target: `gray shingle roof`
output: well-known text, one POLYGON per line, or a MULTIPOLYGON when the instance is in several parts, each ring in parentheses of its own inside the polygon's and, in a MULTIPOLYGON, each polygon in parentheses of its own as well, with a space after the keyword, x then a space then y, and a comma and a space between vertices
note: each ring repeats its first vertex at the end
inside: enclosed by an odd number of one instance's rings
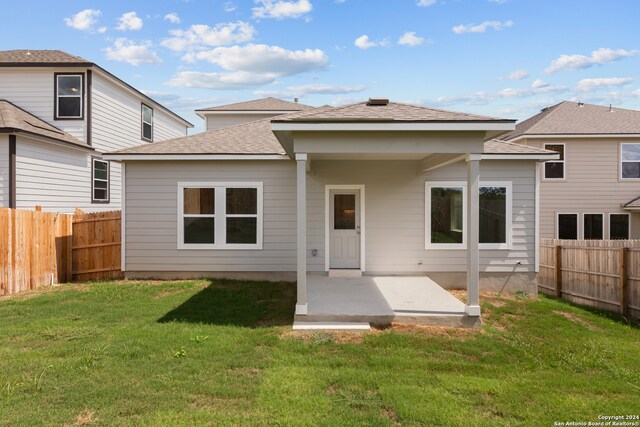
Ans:
POLYGON ((624 204, 623 203, 623 208, 626 210, 640 210, 640 196, 639 196, 635 198, 624 204))
POLYGON ((395 121, 428 122, 492 121, 513 122, 514 120, 501 119, 492 117, 450 111, 394 102, 390 102, 386 105, 369 105, 366 101, 341 107, 329 108, 318 111, 311 110, 310 114, 299 115, 293 114, 274 118, 273 122, 316 122, 320 121, 325 122, 339 121, 344 122, 377 121, 390 122, 395 121))
POLYGON ((6 51, 0 51, 0 64, 18 64, 22 63, 27 64, 70 64, 74 63, 81 64, 91 64, 91 62, 81 57, 72 55, 66 52, 59 50, 8 50, 6 51))
POLYGON ((197 110, 198 111, 293 111, 301 111, 315 108, 314 107, 299 103, 279 99, 270 97, 260 99, 230 104, 211 107, 197 110))
POLYGON ((610 110, 609 106, 603 106, 588 104, 581 104, 569 101, 565 101, 545 109, 538 114, 517 124, 515 130, 501 137, 503 139, 508 140, 525 135, 564 135, 597 134, 640 134, 640 111, 616 108, 610 110))
POLYGON ((522 154, 526 155, 531 154, 531 155, 544 154, 557 154, 557 152, 540 148, 528 146, 523 144, 513 143, 506 141, 495 139, 484 141, 484 153, 489 154, 522 154))
POLYGON ((90 149, 92 148, 82 141, 75 137, 49 124, 8 101, 4 100, 0 100, 0 128, 12 130, 19 132, 21 131, 35 135, 42 136, 90 149))

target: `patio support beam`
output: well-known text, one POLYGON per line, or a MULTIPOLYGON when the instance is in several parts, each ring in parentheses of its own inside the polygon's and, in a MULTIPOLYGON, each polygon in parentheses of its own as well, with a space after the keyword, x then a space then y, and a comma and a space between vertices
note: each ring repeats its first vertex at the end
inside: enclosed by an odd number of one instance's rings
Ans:
POLYGON ((467 301, 465 309, 466 314, 470 316, 480 316, 479 295, 479 171, 481 154, 467 154, 466 158, 467 166, 467 301))
POLYGON ((307 249, 306 226, 307 217, 306 212, 306 178, 308 158, 306 153, 296 153, 297 173, 297 300, 295 313, 301 315, 307 315, 307 249))

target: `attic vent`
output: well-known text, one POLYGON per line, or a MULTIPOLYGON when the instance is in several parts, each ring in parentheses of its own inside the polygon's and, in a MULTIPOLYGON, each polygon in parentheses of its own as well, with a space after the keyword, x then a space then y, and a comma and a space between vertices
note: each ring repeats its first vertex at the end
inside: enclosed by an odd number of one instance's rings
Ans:
POLYGON ((387 98, 369 98, 368 102, 367 103, 368 106, 385 106, 389 104, 389 99, 387 98))

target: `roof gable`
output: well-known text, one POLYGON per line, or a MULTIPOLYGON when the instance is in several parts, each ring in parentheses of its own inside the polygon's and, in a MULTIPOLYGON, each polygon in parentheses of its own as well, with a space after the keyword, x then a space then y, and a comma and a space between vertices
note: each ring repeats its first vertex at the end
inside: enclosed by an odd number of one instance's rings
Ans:
POLYGON ((197 110, 195 111, 226 111, 231 112, 238 111, 253 111, 257 112, 264 111, 301 111, 315 108, 314 107, 296 102, 293 102, 271 97, 260 99, 211 107, 197 110))

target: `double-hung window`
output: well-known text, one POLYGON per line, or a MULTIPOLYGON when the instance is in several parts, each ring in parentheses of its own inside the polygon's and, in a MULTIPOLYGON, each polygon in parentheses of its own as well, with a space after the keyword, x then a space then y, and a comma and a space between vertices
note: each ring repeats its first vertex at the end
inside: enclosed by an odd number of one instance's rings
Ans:
POLYGON ((153 109, 145 104, 141 104, 141 138, 146 141, 153 142, 153 109))
POLYGON ((560 155, 558 160, 549 160, 544 163, 544 178, 548 180, 561 180, 565 178, 565 144, 544 144, 544 149, 558 152, 560 155))
POLYGON ((558 239, 578 240, 578 213, 558 213, 557 216, 557 223, 556 221, 557 229, 556 234, 558 239))
MULTIPOLYGON (((467 206, 466 197, 467 187, 463 182, 427 182, 425 195, 426 203, 426 237, 425 248, 430 249, 436 248, 443 249, 466 249, 467 206)), ((484 249, 507 249, 511 246, 512 210, 512 194, 510 182, 481 182, 479 192, 479 239, 480 247, 484 249)))
POLYGON ((620 148, 621 162, 620 170, 621 170, 621 179, 640 179, 640 143, 622 143, 620 148))
POLYGON ((259 182, 248 182, 220 183, 216 182, 194 183, 185 182, 178 185, 178 249, 262 249, 262 235, 263 185, 259 182))
POLYGON ((602 240, 604 237, 604 214, 598 213, 583 213, 583 238, 586 240, 602 240))
POLYGON ((59 74, 54 74, 55 84, 55 113, 54 118, 62 120, 73 119, 83 119, 83 102, 84 98, 83 87, 83 74, 59 74))
POLYGON ((611 213, 609 216, 609 239, 624 240, 629 239, 630 235, 630 215, 626 213, 621 214, 617 214, 611 213))
POLYGON ((92 158, 92 202, 97 203, 108 203, 110 200, 110 177, 109 162, 96 158, 92 158))

